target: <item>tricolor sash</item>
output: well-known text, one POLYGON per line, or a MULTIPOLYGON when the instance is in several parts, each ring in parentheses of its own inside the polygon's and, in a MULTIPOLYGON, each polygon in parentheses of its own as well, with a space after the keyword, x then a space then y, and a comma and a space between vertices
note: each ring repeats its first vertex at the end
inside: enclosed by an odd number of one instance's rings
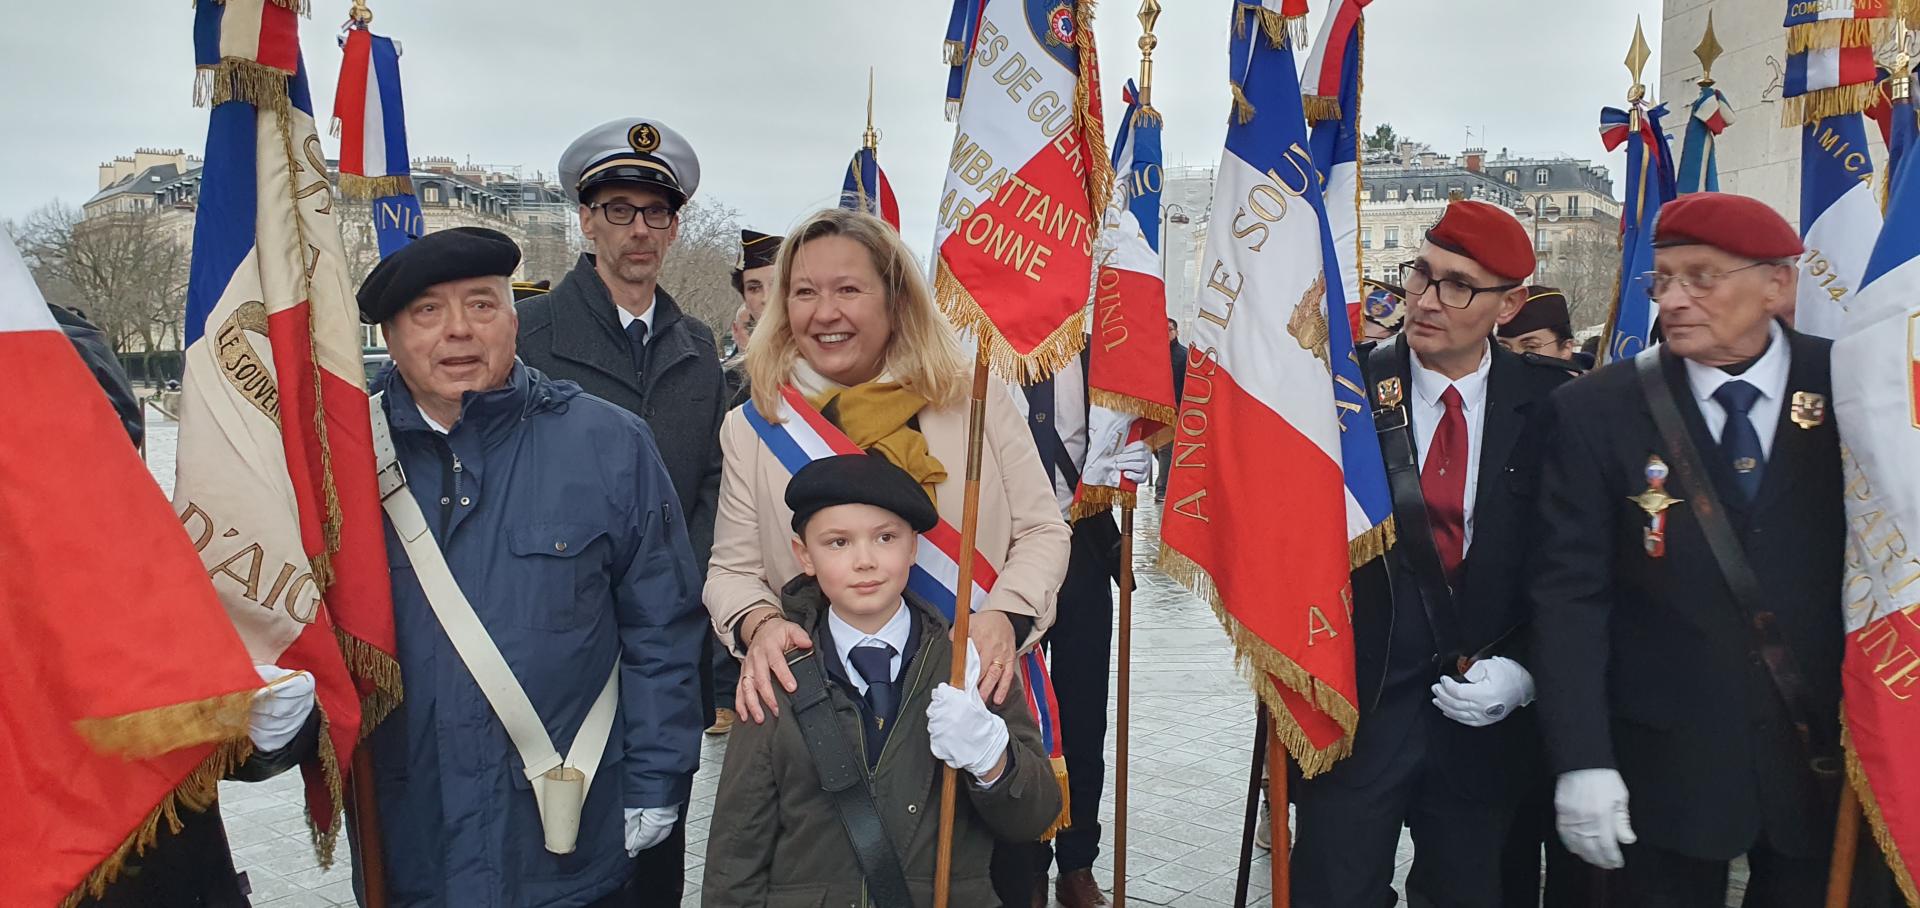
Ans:
MULTIPOLYGON (((778 462, 792 475, 812 461, 838 455, 866 453, 809 403, 797 389, 790 385, 782 388, 778 424, 770 423, 750 402, 742 405, 743 415, 778 462)), ((961 532, 943 517, 934 528, 919 536, 917 555, 906 587, 935 606, 950 623, 954 620, 961 532)), ((1041 733, 1042 743, 1052 763, 1064 797, 1066 791, 1057 702, 1041 651, 1037 646, 1019 657, 1027 701, 1041 733)), ((995 568, 976 549, 971 592, 971 610, 983 609, 998 574, 995 568)), ((1066 825, 1069 806, 1064 801, 1061 815, 1047 837, 1066 825)))

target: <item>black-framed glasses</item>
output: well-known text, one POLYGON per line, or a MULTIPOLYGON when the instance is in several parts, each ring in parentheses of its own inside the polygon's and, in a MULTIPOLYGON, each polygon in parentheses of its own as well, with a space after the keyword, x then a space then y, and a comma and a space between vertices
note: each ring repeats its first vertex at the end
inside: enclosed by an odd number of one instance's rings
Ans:
POLYGON ((1678 284, 1689 298, 1702 299, 1713 291, 1720 281, 1728 276, 1759 267, 1777 263, 1763 261, 1722 272, 1696 271, 1681 275, 1652 271, 1639 274, 1639 281, 1649 298, 1657 301, 1673 284, 1678 284))
POLYGON ((608 223, 617 226, 630 226, 636 217, 640 217, 648 227, 655 229, 665 229, 671 226, 677 216, 677 212, 668 206, 660 205, 641 207, 618 201, 605 203, 595 203, 588 205, 589 209, 597 210, 608 223))
POLYGON ((1459 309, 1468 308, 1480 293, 1503 293, 1521 286, 1516 283, 1484 287, 1476 287, 1461 281, 1448 278, 1436 279, 1421 261, 1404 263, 1400 266, 1401 284, 1407 293, 1407 300, 1412 301, 1424 295, 1430 288, 1434 289, 1440 302, 1448 308, 1459 309))

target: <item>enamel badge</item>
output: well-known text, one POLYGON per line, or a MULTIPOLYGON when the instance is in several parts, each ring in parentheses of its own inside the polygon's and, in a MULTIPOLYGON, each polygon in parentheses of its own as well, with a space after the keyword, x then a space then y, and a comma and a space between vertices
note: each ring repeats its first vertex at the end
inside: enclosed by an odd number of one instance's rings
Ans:
POLYGON ((1790 419, 1802 429, 1810 429, 1823 424, 1826 420, 1827 402, 1823 395, 1811 392, 1797 391, 1792 396, 1790 412, 1790 419))
POLYGON ((1653 455, 1648 458, 1644 473, 1648 486, 1643 492, 1629 498, 1648 515, 1648 523, 1643 533, 1643 542, 1647 555, 1652 558, 1665 557, 1665 522, 1667 509, 1684 500, 1668 495, 1664 487, 1671 470, 1658 455, 1653 455))
POLYGON ((1403 399, 1403 392, 1401 379, 1397 377, 1390 377, 1379 382, 1376 389, 1376 393, 1381 407, 1388 408, 1399 406, 1403 399))

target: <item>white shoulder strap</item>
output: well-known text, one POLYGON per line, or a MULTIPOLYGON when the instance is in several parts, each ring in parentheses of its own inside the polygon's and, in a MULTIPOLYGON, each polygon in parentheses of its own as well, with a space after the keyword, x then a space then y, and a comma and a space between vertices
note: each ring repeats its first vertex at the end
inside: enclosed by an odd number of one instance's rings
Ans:
POLYGON ((371 397, 371 425, 382 505, 408 555, 430 607, 519 752, 537 795, 542 793, 541 777, 562 765, 581 771, 589 787, 607 746, 618 699, 618 657, 603 688, 574 739, 564 762, 556 751, 540 717, 454 578, 419 506, 407 488, 380 395, 371 397))

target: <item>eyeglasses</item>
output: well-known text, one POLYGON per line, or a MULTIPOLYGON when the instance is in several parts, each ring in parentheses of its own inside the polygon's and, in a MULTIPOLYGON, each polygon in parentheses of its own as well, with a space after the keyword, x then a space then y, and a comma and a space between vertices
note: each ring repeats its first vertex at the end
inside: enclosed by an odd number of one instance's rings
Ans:
POLYGON ((1456 309, 1467 309, 1480 293, 1500 293, 1516 289, 1520 284, 1507 284, 1488 287, 1478 287, 1453 279, 1435 279, 1423 262, 1410 262, 1400 265, 1401 283, 1407 294, 1407 300, 1412 301, 1421 297, 1431 288, 1435 289, 1439 300, 1446 307, 1456 309))
POLYGON ((1643 272, 1638 278, 1648 297, 1656 301, 1676 282, 1691 299, 1701 299, 1711 293, 1723 278, 1748 270, 1777 263, 1764 261, 1723 272, 1696 271, 1683 275, 1678 275, 1659 272, 1643 272))
POLYGON ((627 226, 632 224, 637 216, 641 217, 647 226, 654 229, 666 229, 672 225, 677 215, 674 209, 664 206, 649 206, 644 208, 621 202, 591 203, 588 208, 599 212, 608 223, 617 226, 627 226))

